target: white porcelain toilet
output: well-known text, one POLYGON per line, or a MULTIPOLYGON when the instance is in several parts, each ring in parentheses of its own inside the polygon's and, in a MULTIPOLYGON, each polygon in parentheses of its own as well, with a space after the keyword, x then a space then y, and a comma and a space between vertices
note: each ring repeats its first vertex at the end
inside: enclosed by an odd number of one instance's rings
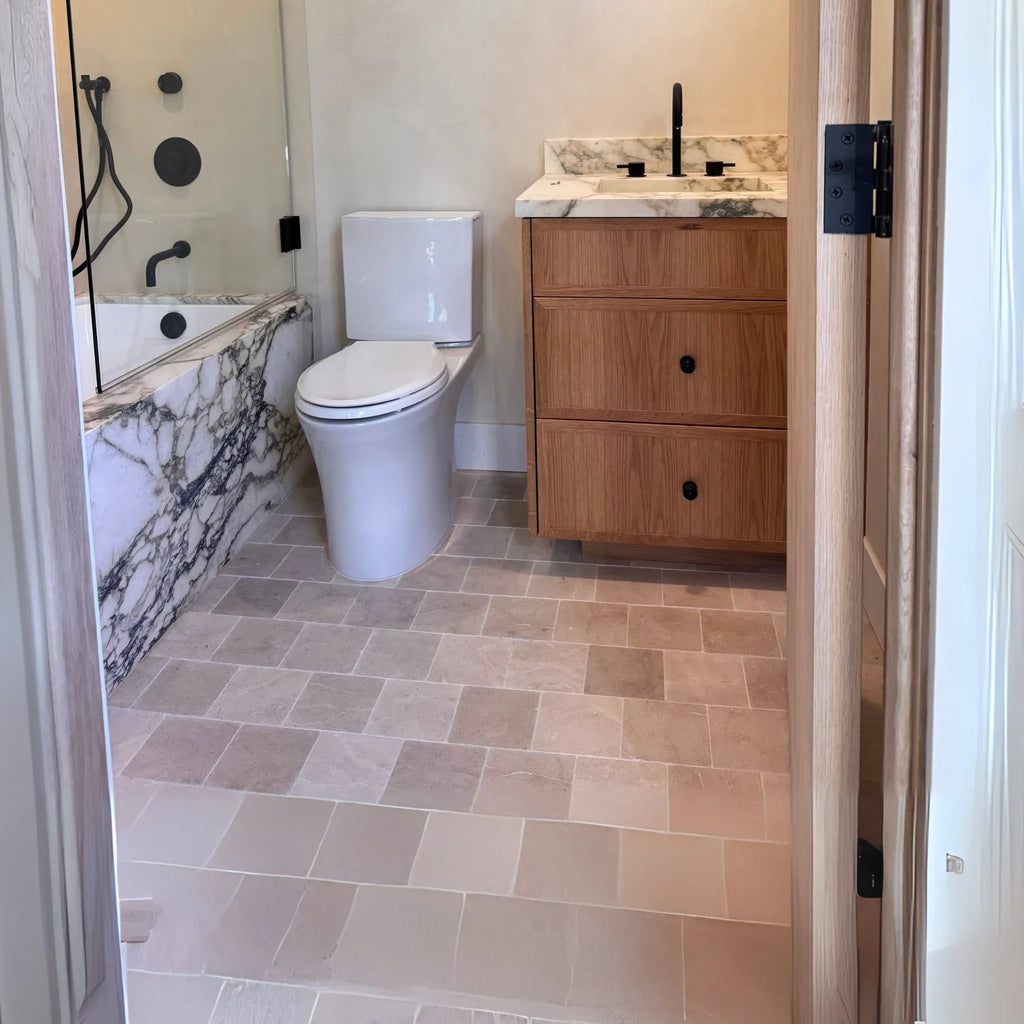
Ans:
POLYGON ((297 380, 296 408, 314 457, 323 492, 330 559, 339 572, 352 580, 385 580, 409 571, 430 556, 448 533, 453 520, 454 426, 459 395, 481 348, 480 214, 476 212, 358 212, 341 218, 347 334, 353 343, 308 368, 297 380))

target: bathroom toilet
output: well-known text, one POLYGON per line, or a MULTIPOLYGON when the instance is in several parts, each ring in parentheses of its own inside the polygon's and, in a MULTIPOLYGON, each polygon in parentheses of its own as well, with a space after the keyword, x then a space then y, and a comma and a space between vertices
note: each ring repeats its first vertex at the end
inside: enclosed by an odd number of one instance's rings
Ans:
POLYGON ((341 218, 348 346, 306 369, 296 384, 296 409, 313 454, 323 492, 329 555, 336 569, 350 579, 371 581, 395 577, 417 566, 436 551, 453 524, 454 420, 461 391, 481 348, 480 214, 476 212, 359 212, 341 218))

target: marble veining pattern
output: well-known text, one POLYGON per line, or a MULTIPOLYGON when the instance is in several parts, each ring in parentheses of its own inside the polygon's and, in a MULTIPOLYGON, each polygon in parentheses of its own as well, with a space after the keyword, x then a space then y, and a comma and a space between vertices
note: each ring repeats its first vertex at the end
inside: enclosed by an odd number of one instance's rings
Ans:
MULTIPOLYGON (((610 175, 616 173, 617 165, 633 160, 644 160, 648 173, 665 174, 671 172, 671 138, 606 139, 551 139, 544 142, 544 175, 573 174, 610 175)), ((736 173, 748 171, 783 172, 788 171, 788 135, 767 135, 683 137, 681 150, 683 171, 702 169, 706 160, 719 160, 736 163, 736 173)))
POLYGON ((228 331, 219 332, 106 394, 86 402, 86 453, 90 487, 102 635, 108 687, 116 685, 168 627, 191 597, 239 547, 273 504, 286 495, 310 463, 305 440, 293 406, 296 378, 312 360, 312 315, 308 301, 291 297, 228 331))
MULTIPOLYGON (((251 294, 156 294, 147 291, 146 293, 97 294, 94 301, 98 304, 172 305, 242 305, 249 306, 260 305, 271 300, 274 296, 270 294, 255 293, 251 294)), ((78 295, 75 301, 79 303, 87 303, 88 295, 78 295)))

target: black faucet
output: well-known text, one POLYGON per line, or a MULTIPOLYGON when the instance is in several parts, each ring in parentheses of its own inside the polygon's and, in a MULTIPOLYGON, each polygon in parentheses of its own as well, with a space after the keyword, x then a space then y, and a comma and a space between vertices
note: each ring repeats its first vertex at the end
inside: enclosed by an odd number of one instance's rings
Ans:
POLYGON ((156 287, 156 269, 158 264, 163 261, 172 258, 184 259, 191 254, 191 245, 186 241, 177 241, 171 248, 157 253, 150 257, 146 265, 146 286, 150 288, 156 287))
POLYGON ((683 104, 682 87, 680 83, 674 83, 672 94, 672 168, 671 177, 680 177, 684 176, 681 171, 681 132, 683 121, 683 104))

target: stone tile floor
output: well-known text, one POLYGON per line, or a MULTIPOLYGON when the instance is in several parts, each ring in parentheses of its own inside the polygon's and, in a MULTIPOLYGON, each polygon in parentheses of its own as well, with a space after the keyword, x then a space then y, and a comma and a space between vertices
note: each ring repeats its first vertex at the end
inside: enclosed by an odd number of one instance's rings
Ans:
POLYGON ((313 476, 284 502, 110 698, 121 896, 156 898, 161 911, 148 942, 126 946, 132 1024, 270 1024, 489 1024, 535 1020, 625 1024, 789 1021, 789 796, 784 581, 780 576, 689 571, 651 564, 594 564, 572 543, 531 538, 525 528, 524 481, 519 475, 459 473, 459 521, 441 553, 398 580, 366 586, 339 577, 326 557, 321 498, 313 476))

